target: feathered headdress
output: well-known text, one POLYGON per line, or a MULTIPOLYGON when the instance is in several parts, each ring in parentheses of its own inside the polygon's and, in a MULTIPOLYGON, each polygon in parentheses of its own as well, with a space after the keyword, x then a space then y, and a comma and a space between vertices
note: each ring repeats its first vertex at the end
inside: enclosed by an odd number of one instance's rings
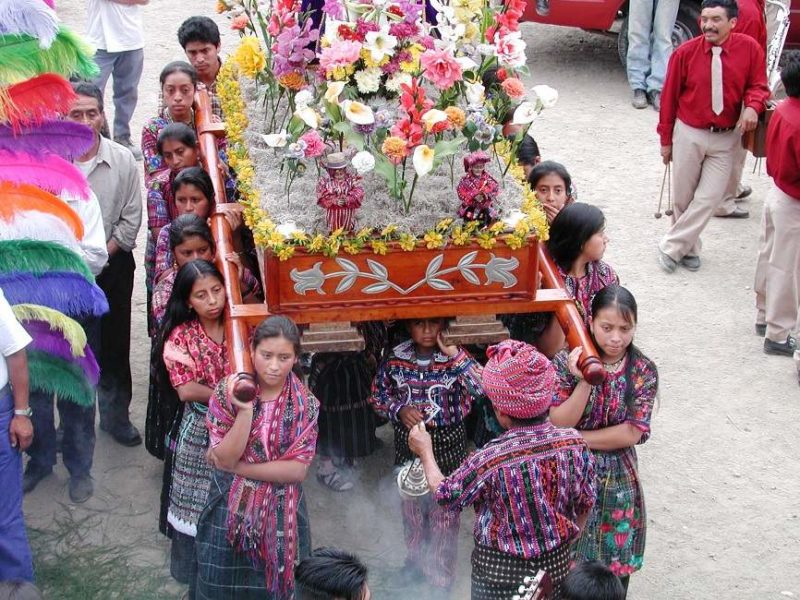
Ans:
MULTIPOLYGON (((22 239, 31 239, 41 241, 50 241, 58 244, 80 255, 82 250, 73 232, 64 221, 54 215, 32 210, 30 211, 23 211, 10 215, 8 221, 4 220, 0 214, 0 240, 8 241, 22 239)), ((0 209, 3 204, 0 200, 0 209)))
POLYGON ((39 123, 48 118, 53 118, 67 113, 76 97, 71 84, 63 77, 54 73, 47 73, 0 90, 0 121, 9 122, 13 129, 18 129, 24 125, 39 123))
MULTIPOLYGON (((83 223, 75 211, 65 202, 52 194, 40 189, 33 185, 24 184, 20 185, 0 181, 0 220, 10 222, 17 217, 28 211, 47 215, 60 220, 72 233, 75 239, 82 240, 84 233, 83 223)), ((48 237, 41 237, 37 235, 19 235, 20 238, 27 237, 34 239, 51 239, 48 237)), ((27 221, 32 230, 36 229, 34 219, 27 221)))
POLYGON ((81 275, 92 284, 95 280, 85 261, 76 253, 55 242, 26 239, 16 239, 7 241, 0 240, 0 273, 6 273, 25 272, 37 275, 49 272, 73 272, 81 275))
POLYGON ((95 357, 88 345, 81 349, 81 354, 75 354, 70 344, 60 332, 51 330, 47 322, 35 321, 27 321, 22 324, 33 340, 28 349, 46 353, 79 367, 91 385, 96 386, 99 379, 99 367, 95 357))
POLYGON ((46 153, 39 155, 33 155, 23 152, 10 152, 0 149, 0 180, 18 185, 31 184, 54 194, 68 192, 86 199, 90 197, 89 187, 86 178, 79 169, 69 162, 58 156, 46 153))
POLYGON ((7 126, 0 125, 0 150, 11 152, 23 152, 34 155, 46 152, 71 160, 81 156, 91 148, 96 139, 96 134, 92 129, 82 124, 69 121, 49 120, 38 125, 17 129, 7 126))
POLYGON ((25 273, 0 274, 0 286, 10 304, 30 303, 50 307, 74 318, 79 318, 88 316, 99 317, 108 312, 109 308, 105 295, 99 287, 90 283, 80 275, 74 273, 54 272, 37 276, 25 273))
POLYGON ((41 0, 0 0, 0 33, 7 34, 26 34, 39 40, 39 47, 45 49, 50 46, 58 33, 59 23, 55 11, 41 0))
POLYGON ((47 394, 52 394, 86 407, 92 406, 95 400, 95 392, 80 367, 50 354, 36 350, 31 350, 27 353, 30 387, 47 394))
POLYGON ((87 338, 84 330, 78 322, 58 311, 44 306, 31 304, 18 304, 11 307, 15 316, 19 321, 34 321, 47 324, 51 330, 60 332, 69 343, 72 349, 73 354, 77 356, 82 352, 87 343, 87 338))
POLYGON ((86 79, 91 79, 99 75, 99 70, 92 57, 94 53, 93 49, 71 30, 62 25, 55 39, 47 49, 40 49, 38 39, 22 34, 9 34, 0 36, 0 81, 8 83, 16 82, 45 73, 56 72, 66 76, 77 75, 86 79))

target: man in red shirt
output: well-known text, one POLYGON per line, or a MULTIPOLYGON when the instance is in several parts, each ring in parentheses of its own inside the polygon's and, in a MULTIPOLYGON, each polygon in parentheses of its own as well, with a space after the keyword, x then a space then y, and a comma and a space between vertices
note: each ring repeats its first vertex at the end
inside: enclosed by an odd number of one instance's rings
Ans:
POLYGON ((700 269, 700 235, 716 208, 721 204, 733 167, 736 149, 744 132, 753 130, 770 94, 765 71, 763 51, 753 39, 745 35, 733 33, 738 9, 735 0, 704 0, 701 6, 701 24, 703 36, 685 42, 672 54, 662 95, 658 131, 664 163, 673 162, 674 211, 671 228, 659 243, 659 263, 666 272, 673 273, 679 264, 692 271, 700 269))
MULTIPOLYGON (((744 166, 747 156, 747 150, 740 146, 736 151, 733 168, 723 202, 715 213, 715 217, 728 218, 748 218, 750 212, 736 204, 749 197, 752 192, 752 188, 741 183, 744 166)), ((736 33, 747 35, 752 38, 758 43, 765 55, 764 68, 766 72, 767 32, 764 0, 737 0, 739 11, 735 28, 736 33)))
MULTIPOLYGON (((764 353, 791 356, 796 350, 795 338, 791 334, 800 330, 798 318, 800 311, 800 51, 791 51, 784 55, 785 64, 780 75, 788 97, 776 107, 769 124, 767 135, 767 172, 773 179, 773 185, 764 205, 759 257, 754 288, 756 295, 757 314, 755 328, 758 335, 765 335, 764 353)), ((800 361, 800 353, 795 353, 796 358, 800 361)))

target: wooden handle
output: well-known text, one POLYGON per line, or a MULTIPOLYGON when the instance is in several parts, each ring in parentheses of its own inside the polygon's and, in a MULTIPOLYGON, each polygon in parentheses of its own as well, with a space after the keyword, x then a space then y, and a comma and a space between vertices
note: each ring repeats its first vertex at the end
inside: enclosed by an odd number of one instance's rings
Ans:
MULTIPOLYGON (((581 370, 586 381, 592 385, 598 385, 605 380, 606 373, 595 347, 585 327, 584 322, 574 302, 560 304, 555 310, 556 316, 564 332, 570 348, 583 347, 583 352, 578 365, 581 370)), ((565 289, 565 284, 548 252, 543 244, 539 244, 539 267, 544 287, 550 288, 565 289)))
POLYGON ((194 101, 195 121, 202 164, 212 180, 215 198, 215 208, 210 218, 211 232, 216 244, 215 264, 223 275, 226 298, 226 306, 224 314, 225 343, 232 372, 238 374, 233 390, 234 396, 243 401, 250 401, 255 395, 252 359, 248 343, 249 337, 245 320, 231 318, 231 310, 234 305, 242 304, 242 297, 238 266, 224 258, 235 251, 232 236, 231 228, 225 216, 227 200, 217 148, 216 136, 220 131, 224 131, 224 125, 212 122, 211 101, 207 90, 201 89, 196 92, 194 101))

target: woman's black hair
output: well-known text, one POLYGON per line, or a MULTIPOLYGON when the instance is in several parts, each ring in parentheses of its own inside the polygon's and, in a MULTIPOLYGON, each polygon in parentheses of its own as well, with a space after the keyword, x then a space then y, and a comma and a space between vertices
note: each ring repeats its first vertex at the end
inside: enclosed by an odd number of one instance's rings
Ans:
POLYGON ((565 184, 565 191, 569 194, 572 187, 572 180, 570 175, 566 168, 563 164, 553 161, 542 161, 534 167, 528 177, 528 182, 531 188, 534 190, 539 180, 548 175, 554 174, 561 178, 565 184))
POLYGON ((197 147, 198 142, 196 134, 193 128, 184 123, 171 123, 159 132, 157 139, 157 150, 159 154, 163 154, 163 144, 167 141, 177 141, 188 147, 193 148, 197 147))
POLYGON ((584 246, 592 236, 601 231, 605 225, 605 218, 600 208, 584 203, 574 203, 564 207, 554 219, 550 227, 550 233, 547 246, 551 256, 558 266, 565 271, 569 271, 576 260, 580 255, 584 246))
POLYGON ((198 81, 198 77, 197 72, 192 65, 184 61, 174 61, 167 64, 162 70, 159 77, 160 86, 163 87, 168 76, 175 73, 183 73, 190 77, 192 84, 196 86, 198 81))
POLYGON ((285 316, 277 315, 267 318, 258 325, 254 331, 252 341, 252 346, 254 350, 260 342, 266 339, 282 337, 292 343, 296 357, 300 358, 301 352, 301 337, 299 329, 293 320, 285 316))
POLYGON ((307 557, 301 561, 295 569, 296 595, 297 600, 326 600, 331 599, 354 600, 363 600, 368 574, 367 568, 355 555, 335 548, 320 548, 315 550, 307 557))
POLYGON ((536 159, 541 157, 540 151, 538 144, 532 136, 526 134, 523 137, 517 148, 517 160, 520 165, 536 165, 536 159))
POLYGON ((205 196, 208 200, 211 206, 213 207, 215 200, 213 185, 210 177, 200 166, 186 168, 180 171, 174 179, 172 183, 172 191, 175 196, 182 185, 193 185, 199 189, 205 196))
MULTIPOLYGON (((636 301, 633 295, 628 289, 616 284, 612 284, 602 289, 592 298, 591 309, 592 319, 596 317, 601 310, 609 308, 615 308, 629 325, 635 325, 638 321, 638 309, 636 301)), ((627 361, 625 375, 626 387, 624 401, 629 410, 633 410, 636 390, 632 382, 633 371, 635 363, 641 359, 645 359, 651 365, 657 376, 657 368, 638 348, 632 341, 627 350, 627 361)), ((590 332, 595 346, 600 348, 592 332, 590 332)))
POLYGON ((194 214, 185 214, 178 217, 172 221, 169 230, 169 239, 170 249, 174 252, 176 247, 192 237, 199 237, 208 242, 211 248, 215 248, 215 243, 209 226, 206 220, 194 214))

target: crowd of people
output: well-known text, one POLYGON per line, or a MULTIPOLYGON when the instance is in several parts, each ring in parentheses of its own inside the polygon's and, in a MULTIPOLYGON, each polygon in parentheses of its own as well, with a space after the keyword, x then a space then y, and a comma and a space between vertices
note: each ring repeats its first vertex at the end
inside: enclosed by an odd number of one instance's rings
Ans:
MULTIPOLYGON (((605 381, 592 386, 580 370, 582 349, 568 350, 564 333, 554 313, 502 315, 512 338, 488 347, 460 347, 445 342, 446 318, 360 323, 365 351, 314 354, 303 372, 300 328, 285 316, 271 316, 254 329, 250 342, 256 388, 256 400, 244 402, 235 393, 241 374, 233 372, 225 341, 225 280, 213 261, 218 257, 208 220, 215 208, 214 188, 201 164, 192 101, 198 88, 209 91, 216 120, 225 120, 216 93, 216 78, 222 65, 220 32, 210 17, 190 17, 177 32, 188 61, 169 62, 160 73, 160 109, 142 128, 140 158, 127 129, 141 66, 141 47, 136 36, 116 35, 143 1, 117 6, 113 15, 91 14, 105 33, 99 82, 75 82, 75 101, 64 118, 91 126, 96 139, 90 150, 73 162, 87 177, 94 196, 79 212, 85 231, 81 249, 111 309, 103 318, 83 324, 101 368, 97 394, 101 428, 123 446, 141 445, 143 436, 131 422, 130 341, 135 242, 143 217, 137 158, 143 161, 147 214, 145 269, 151 368, 144 446, 164 467, 158 525, 171 542, 170 571, 191 599, 254 598, 371 598, 366 567, 355 555, 335 548, 312 549, 310 519, 303 483, 316 460, 315 476, 325 491, 355 494, 352 472, 380 447, 377 427, 392 427, 396 468, 420 460, 430 493, 399 501, 407 557, 396 578, 400 588, 425 580, 430 598, 449 597, 455 579, 461 511, 474 507, 471 577, 473 599, 511 599, 526 578, 545 571, 552 599, 625 599, 631 575, 643 567, 647 522, 635 447, 647 441, 659 385, 657 367, 634 343, 639 314, 636 300, 604 258, 607 242, 603 211, 577 199, 571 176, 564 165, 544 159, 530 135, 519 146, 518 159, 551 224, 547 248, 591 336, 605 370, 605 381), (114 74, 115 141, 109 139, 102 89, 110 74, 114 74)), ((673 166, 676 208, 669 231, 659 245, 659 263, 665 271, 700 269, 700 232, 727 200, 746 197, 739 186, 742 133, 754 129, 769 100, 763 47, 738 31, 736 0, 704 0, 700 20, 704 35, 680 46, 669 60, 662 83, 657 70, 638 90, 660 111, 659 132, 664 162, 673 166)), ((29 391, 24 348, 31 342, 0 291, 0 419, 4 482, 21 470, 21 449, 30 455, 19 492, 32 492, 52 471, 59 451, 70 474, 70 498, 78 504, 91 497, 95 410, 29 391)), ((800 279, 800 55, 787 53, 781 76, 787 97, 775 110, 769 127, 767 169, 774 185, 765 204, 756 288, 758 312, 755 326, 768 354, 795 356, 800 279)), ((237 251, 221 258, 237 265, 244 302, 264 302, 253 245, 236 204, 236 175, 227 166, 224 136, 217 147, 227 197, 234 208, 225 210, 237 251)), ((0 524, 0 580, 33 581, 19 493, 10 493, 0 501, 8 518, 0 524)), ((5 584, 10 598, 26 584, 5 584)))

